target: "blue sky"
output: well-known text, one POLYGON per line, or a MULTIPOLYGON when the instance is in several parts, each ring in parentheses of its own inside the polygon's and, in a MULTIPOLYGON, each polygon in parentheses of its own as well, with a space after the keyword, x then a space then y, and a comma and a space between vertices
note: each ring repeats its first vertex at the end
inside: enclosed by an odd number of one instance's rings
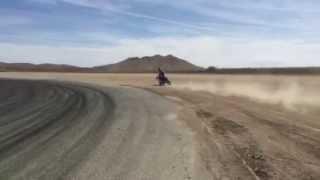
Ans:
POLYGON ((67 0, 2 0, 0 4, 0 60, 11 62, 23 61, 37 63, 64 63, 85 66, 91 66, 116 62, 130 56, 142 56, 158 54, 172 54, 186 59, 198 65, 207 66, 211 65, 232 67, 249 66, 311 66, 320 65, 320 46, 319 42, 320 38, 320 1, 315 0, 186 0, 67 0))

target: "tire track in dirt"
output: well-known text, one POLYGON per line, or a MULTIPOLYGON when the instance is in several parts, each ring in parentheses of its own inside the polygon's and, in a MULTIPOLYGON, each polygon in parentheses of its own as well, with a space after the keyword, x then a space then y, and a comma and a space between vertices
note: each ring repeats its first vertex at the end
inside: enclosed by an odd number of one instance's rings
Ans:
POLYGON ((100 140, 101 133, 106 129, 108 123, 107 118, 112 116, 113 108, 113 104, 110 98, 103 93, 87 87, 73 86, 66 84, 41 81, 5 80, 0 80, 0 97, 1 101, 0 106, 0 179, 59 179, 73 167, 84 159, 100 140))
POLYGON ((204 92, 182 91, 172 89, 156 88, 149 88, 149 90, 166 97, 176 102, 180 107, 179 119, 185 122, 192 128, 195 133, 198 145, 198 150, 197 163, 204 171, 208 171, 212 178, 210 179, 248 179, 275 180, 282 179, 298 180, 302 179, 309 180, 315 180, 320 178, 320 158, 319 154, 320 146, 320 134, 319 130, 320 126, 316 112, 307 114, 286 109, 278 105, 272 105, 256 102, 242 97, 226 96, 220 96, 213 94, 204 92))
POLYGON ((58 179, 67 180, 80 180, 123 179, 138 180, 143 179, 176 180, 193 179, 193 151, 192 136, 189 130, 176 121, 176 110, 174 104, 162 97, 149 92, 133 88, 115 87, 105 87, 91 86, 86 84, 49 81, 17 80, 6 80, 2 79, 0 85, 0 180, 54 180, 58 179))

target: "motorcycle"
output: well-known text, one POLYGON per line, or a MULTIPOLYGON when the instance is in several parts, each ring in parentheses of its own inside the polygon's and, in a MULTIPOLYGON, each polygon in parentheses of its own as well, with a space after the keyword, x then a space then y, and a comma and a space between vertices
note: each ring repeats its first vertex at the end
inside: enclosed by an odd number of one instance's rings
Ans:
POLYGON ((158 80, 159 86, 165 86, 167 83, 167 85, 171 85, 171 81, 166 77, 165 76, 163 77, 159 77, 159 75, 156 79, 158 80))

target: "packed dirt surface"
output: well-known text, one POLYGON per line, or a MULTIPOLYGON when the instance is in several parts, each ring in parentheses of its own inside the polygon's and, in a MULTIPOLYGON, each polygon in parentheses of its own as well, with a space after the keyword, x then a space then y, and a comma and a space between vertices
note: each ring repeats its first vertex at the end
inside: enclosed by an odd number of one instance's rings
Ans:
MULTIPOLYGON (((142 146, 129 139, 131 146, 126 143, 122 151, 108 150, 110 143, 119 143, 118 136, 103 136, 90 151, 88 158, 84 160, 64 178, 69 179, 105 179, 154 179, 177 179, 250 180, 315 180, 320 179, 320 103, 319 99, 320 77, 314 76, 224 76, 202 75, 168 75, 174 85, 170 87, 161 87, 153 86, 155 74, 78 74, 32 73, 4 73, 0 76, 10 78, 52 79, 60 81, 84 82, 106 86, 111 86, 107 94, 119 94, 111 98, 123 103, 120 109, 127 109, 135 112, 111 122, 119 122, 128 123, 127 119, 139 119, 143 115, 136 113, 146 109, 148 116, 144 119, 144 123, 128 126, 134 129, 124 129, 122 137, 132 137, 142 127, 147 126, 141 124, 155 123, 155 127, 160 128, 157 138, 148 141, 142 146), (154 156, 133 147, 143 147, 147 149, 155 142, 162 148, 161 138, 167 136, 163 142, 170 142, 161 150, 152 147, 154 156), (145 106, 131 106, 135 103, 126 103, 131 97, 140 102, 145 106), (171 167, 166 159, 175 159, 172 157, 179 157, 171 167), (142 165, 136 162, 151 160, 152 163, 142 165), (103 152, 111 156, 102 155, 98 152, 103 152), (112 88, 121 89, 113 92, 112 88), (119 88, 120 86, 130 87, 132 88, 119 88), (110 162, 115 162, 116 166, 114 167, 110 162), (153 175, 149 172, 158 172, 153 175), (141 107, 140 111, 135 109, 141 107)), ((149 136, 153 132, 152 127, 150 131, 145 130, 142 137, 149 136)))
POLYGON ((177 123, 174 104, 165 99, 149 92, 128 88, 110 87, 106 88, 75 84, 47 81, 4 80, 0 80, 0 180, 72 179, 82 180, 123 179, 190 179, 193 175, 192 161, 193 149, 191 133, 177 123))
POLYGON ((242 179, 246 180, 253 179, 278 179, 297 180, 306 179, 315 180, 320 178, 320 125, 319 116, 315 114, 302 114, 294 111, 290 111, 280 106, 259 103, 240 97, 223 97, 204 92, 180 91, 172 89, 152 89, 150 90, 167 97, 181 106, 179 119, 185 121, 195 132, 198 154, 195 161, 203 169, 207 170, 212 175, 212 179, 242 179))

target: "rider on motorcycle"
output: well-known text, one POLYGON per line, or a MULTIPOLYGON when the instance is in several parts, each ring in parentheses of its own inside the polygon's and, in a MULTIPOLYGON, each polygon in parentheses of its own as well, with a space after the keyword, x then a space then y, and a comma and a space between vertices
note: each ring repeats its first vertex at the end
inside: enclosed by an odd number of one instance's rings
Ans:
POLYGON ((162 68, 158 68, 158 74, 157 78, 159 82, 159 86, 164 86, 166 84, 171 85, 171 83, 165 75, 165 73, 160 69, 162 68))

